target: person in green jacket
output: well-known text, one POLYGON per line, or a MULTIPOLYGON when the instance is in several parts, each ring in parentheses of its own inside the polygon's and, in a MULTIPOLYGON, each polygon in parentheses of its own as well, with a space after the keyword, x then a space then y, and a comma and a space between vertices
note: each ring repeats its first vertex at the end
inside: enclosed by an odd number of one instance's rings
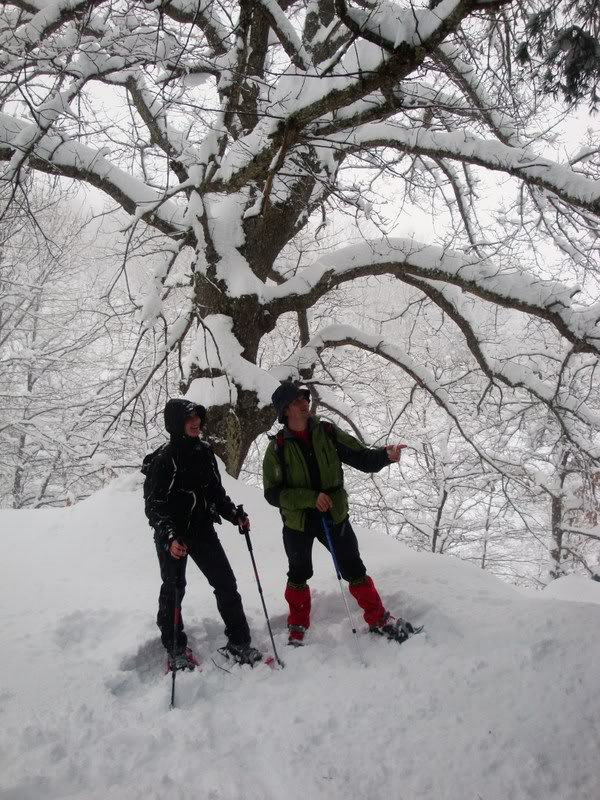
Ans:
POLYGON ((307 582, 313 575, 312 549, 315 538, 329 550, 327 536, 328 532, 340 574, 349 584, 349 590, 363 611, 363 616, 371 631, 398 641, 404 641, 413 631, 412 626, 403 620, 392 617, 383 604, 372 579, 367 572, 360 555, 357 539, 348 517, 348 497, 344 487, 343 463, 367 473, 377 472, 386 466, 399 461, 403 443, 380 448, 368 448, 332 423, 310 415, 310 391, 286 381, 278 387, 271 398, 279 420, 285 427, 269 442, 263 462, 264 496, 270 504, 279 508, 283 522, 283 539, 289 566, 285 597, 289 606, 288 627, 290 645, 301 645, 310 623, 311 600, 310 589, 307 582))

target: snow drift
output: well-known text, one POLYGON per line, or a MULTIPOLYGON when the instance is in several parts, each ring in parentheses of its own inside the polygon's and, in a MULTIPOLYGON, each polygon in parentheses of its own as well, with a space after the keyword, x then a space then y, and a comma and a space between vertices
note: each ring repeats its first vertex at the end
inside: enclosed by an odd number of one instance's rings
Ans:
MULTIPOLYGON (((556 596, 525 594, 472 567, 446 557, 415 553, 376 531, 358 530, 363 557, 388 609, 425 626, 425 632, 401 646, 369 637, 363 624, 353 638, 328 553, 316 544, 312 623, 306 648, 286 648, 283 590, 286 570, 277 512, 265 505, 260 492, 225 478, 234 502, 243 502, 251 515, 253 545, 284 670, 233 668, 227 673, 212 662, 224 639, 211 590, 191 563, 184 611, 191 642, 202 663, 202 672, 178 675, 177 709, 169 712, 170 678, 163 676, 163 656, 154 622, 159 574, 137 477, 119 481, 75 507, 58 510, 0 512, 4 541, 0 578, 2 596, 0 720, 0 800, 176 800, 193 797, 209 800, 341 799, 350 800, 596 800, 600 795, 600 713, 598 691, 600 584, 585 582, 586 603, 576 601, 582 582, 564 582, 556 596)), ((269 641, 246 545, 233 527, 225 523, 219 533, 236 572, 256 643, 267 650, 269 641)))

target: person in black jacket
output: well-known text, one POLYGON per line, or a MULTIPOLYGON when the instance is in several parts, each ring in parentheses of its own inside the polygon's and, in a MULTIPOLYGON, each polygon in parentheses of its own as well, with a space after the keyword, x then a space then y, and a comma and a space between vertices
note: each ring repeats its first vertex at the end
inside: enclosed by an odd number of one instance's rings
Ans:
POLYGON ((148 476, 145 490, 146 514, 153 529, 162 580, 157 620, 162 642, 168 653, 170 667, 174 669, 193 669, 195 663, 187 642, 181 610, 186 584, 186 569, 188 556, 193 560, 213 587, 218 609, 223 620, 228 641, 223 650, 240 663, 255 664, 263 655, 251 645, 251 636, 233 571, 215 530, 214 523, 224 519, 243 528, 249 527, 249 519, 229 498, 222 484, 215 456, 209 445, 199 438, 206 418, 206 411, 203 406, 184 399, 172 399, 167 402, 164 411, 165 426, 171 441, 145 460, 142 471, 148 476))

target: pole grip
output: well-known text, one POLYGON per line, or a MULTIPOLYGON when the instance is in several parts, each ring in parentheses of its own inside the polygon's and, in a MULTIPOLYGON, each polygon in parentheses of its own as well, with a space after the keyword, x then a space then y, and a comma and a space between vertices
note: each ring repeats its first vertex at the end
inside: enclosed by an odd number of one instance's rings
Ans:
POLYGON ((338 580, 341 580, 341 574, 338 563, 330 532, 329 527, 325 514, 322 514, 321 517, 322 526, 324 530, 329 550, 333 560, 334 566, 338 580))

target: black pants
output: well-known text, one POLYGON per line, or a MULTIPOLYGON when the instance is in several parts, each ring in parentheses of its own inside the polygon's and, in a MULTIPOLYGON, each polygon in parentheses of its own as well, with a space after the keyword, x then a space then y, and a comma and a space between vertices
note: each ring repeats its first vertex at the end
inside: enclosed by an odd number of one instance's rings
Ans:
MULTIPOLYGON (((232 643, 242 645, 250 643, 250 634, 240 595, 238 591, 235 576, 214 528, 202 530, 188 549, 188 555, 195 563, 204 575, 214 591, 219 612, 225 624, 225 634, 232 643)), ((159 597, 157 624, 161 632, 161 640, 167 650, 172 650, 175 627, 175 609, 178 608, 178 622, 176 628, 176 647, 183 647, 188 643, 181 612, 181 606, 185 594, 187 557, 179 560, 175 559, 157 545, 157 549, 162 581, 159 597)))
MULTIPOLYGON (((315 538, 328 549, 329 549, 322 523, 319 519, 308 523, 305 531, 297 531, 284 526, 283 533, 284 545, 289 565, 288 580, 295 584, 303 584, 313 576, 312 551, 315 538)), ((328 525, 334 552, 341 575, 347 581, 358 580, 366 575, 366 569, 361 559, 356 536, 348 519, 335 526, 329 519, 328 525)))

